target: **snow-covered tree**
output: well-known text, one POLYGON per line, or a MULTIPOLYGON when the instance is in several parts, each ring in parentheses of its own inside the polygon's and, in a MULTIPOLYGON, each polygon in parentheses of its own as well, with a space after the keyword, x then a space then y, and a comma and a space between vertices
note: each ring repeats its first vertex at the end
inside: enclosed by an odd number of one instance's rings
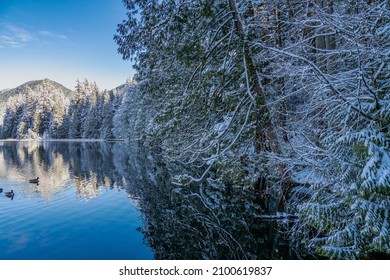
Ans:
POLYGON ((135 63, 139 105, 143 108, 136 113, 128 97, 124 100, 132 113, 140 116, 148 111, 151 117, 143 135, 149 136, 148 141, 160 143, 170 158, 203 167, 202 175, 183 174, 176 183, 200 182, 207 179, 210 184, 224 188, 231 186, 255 187, 262 198, 261 206, 268 211, 289 211, 299 216, 294 232, 318 253, 334 258, 363 258, 373 253, 389 253, 389 191, 389 35, 389 1, 328 1, 320 0, 294 1, 248 1, 244 0, 210 1, 131 1, 124 1, 129 17, 119 25, 115 40, 124 59, 132 59, 135 63), (278 197, 272 206, 265 198, 270 195, 278 197))
POLYGON ((61 126, 62 120, 69 102, 68 98, 65 94, 66 90, 60 85, 48 80, 30 82, 22 86, 18 94, 11 96, 3 106, 6 108, 3 120, 2 138, 30 138, 31 136, 38 137, 56 137, 56 130, 61 126))

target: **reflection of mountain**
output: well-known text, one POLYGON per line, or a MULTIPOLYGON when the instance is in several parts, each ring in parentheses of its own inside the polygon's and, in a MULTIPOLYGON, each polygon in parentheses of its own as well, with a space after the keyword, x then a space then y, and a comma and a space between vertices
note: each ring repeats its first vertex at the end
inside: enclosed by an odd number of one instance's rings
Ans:
POLYGON ((48 199, 53 195, 61 191, 71 184, 75 184, 78 194, 80 198, 90 199, 99 195, 99 187, 105 187, 110 188, 123 185, 122 177, 116 170, 113 162, 112 145, 102 142, 48 142, 26 141, 24 142, 1 142, 0 147, 0 178, 3 178, 16 181, 27 182, 28 178, 40 177, 40 181, 39 185, 30 184, 26 183, 28 192, 33 193, 38 193, 43 197, 48 199))
POLYGON ((37 193, 47 199, 71 185, 75 185, 78 197, 87 200, 99 196, 103 189, 126 189, 129 197, 141 211, 144 225, 141 230, 145 237, 145 242, 153 249, 155 259, 267 259, 288 258, 292 255, 287 250, 286 242, 277 236, 277 226, 258 219, 259 210, 253 200, 253 194, 240 188, 232 187, 225 189, 203 183, 198 185, 179 187, 170 184, 170 176, 167 170, 177 170, 181 167, 164 164, 157 152, 149 151, 129 143, 83 142, 0 142, 0 177, 27 182, 28 178, 41 177, 39 186, 26 183, 26 189, 33 194, 37 193))
POLYGON ((0 157, 0 177, 17 181, 26 182, 30 178, 40 177, 40 184, 37 185, 25 183, 31 187, 26 189, 33 193, 38 192, 45 198, 49 198, 54 194, 61 191, 66 184, 70 182, 69 168, 64 159, 60 153, 49 153, 46 143, 30 142, 4 142, 0 147, 0 152, 2 153, 2 157, 0 157))

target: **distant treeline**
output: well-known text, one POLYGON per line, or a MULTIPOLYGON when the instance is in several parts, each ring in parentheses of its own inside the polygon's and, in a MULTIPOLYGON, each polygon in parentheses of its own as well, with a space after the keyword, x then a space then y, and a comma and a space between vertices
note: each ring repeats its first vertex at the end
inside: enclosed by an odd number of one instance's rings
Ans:
POLYGON ((52 82, 48 80, 44 80, 37 86, 21 93, 10 97, 4 105, 5 107, 2 125, 0 127, 0 138, 5 139, 34 139, 38 138, 61 139, 76 139, 80 138, 109 139, 115 138, 113 131, 113 119, 118 108, 121 103, 126 84, 112 91, 100 91, 96 83, 90 83, 86 78, 83 82, 77 81, 76 89, 74 93, 71 97, 65 95, 65 93, 52 82))

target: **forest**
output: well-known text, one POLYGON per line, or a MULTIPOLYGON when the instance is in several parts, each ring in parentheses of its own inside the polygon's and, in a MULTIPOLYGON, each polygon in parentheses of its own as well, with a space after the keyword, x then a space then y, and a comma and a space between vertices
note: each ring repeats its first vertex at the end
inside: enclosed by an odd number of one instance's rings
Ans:
POLYGON ((131 85, 126 84, 118 87, 110 91, 100 91, 95 81, 92 84, 87 78, 81 83, 78 79, 74 92, 51 80, 46 79, 44 80, 28 82, 12 90, 6 92, 9 97, 4 99, 4 103, 0 106, 4 112, 0 128, 0 138, 5 139, 109 139, 115 138, 113 134, 114 125, 113 120, 116 111, 120 105, 124 91, 131 85))
POLYGON ((192 167, 197 171, 179 172, 173 182, 183 188, 192 184, 206 184, 218 189, 253 190, 265 216, 288 219, 290 239, 307 250, 328 258, 341 259, 377 258, 390 255, 389 219, 390 199, 390 93, 390 1, 374 0, 340 1, 334 0, 310 0, 250 1, 246 0, 148 1, 126 0, 127 18, 120 24, 114 38, 124 59, 132 61, 137 72, 135 78, 137 85, 132 95, 123 97, 122 106, 127 109, 120 116, 129 124, 126 136, 140 139, 147 145, 160 145, 167 159, 192 167))
MULTIPOLYGON (((132 62, 135 70, 134 82, 125 84, 113 91, 100 91, 95 83, 77 81, 75 93, 70 96, 47 89, 43 95, 22 94, 10 97, 6 103, 0 138, 66 138, 125 139, 134 140, 146 147, 158 148, 171 170, 175 193, 187 192, 192 188, 207 186, 219 194, 228 193, 231 200, 234 193, 251 193, 255 204, 261 209, 256 220, 271 220, 284 225, 284 231, 295 248, 320 257, 335 259, 356 259, 389 258, 390 254, 390 33, 390 4, 388 0, 279 0, 275 1, 223 0, 123 0, 128 15, 118 26, 114 39, 123 58, 132 62)), ((210 209, 210 197, 199 198, 206 209, 210 209)))

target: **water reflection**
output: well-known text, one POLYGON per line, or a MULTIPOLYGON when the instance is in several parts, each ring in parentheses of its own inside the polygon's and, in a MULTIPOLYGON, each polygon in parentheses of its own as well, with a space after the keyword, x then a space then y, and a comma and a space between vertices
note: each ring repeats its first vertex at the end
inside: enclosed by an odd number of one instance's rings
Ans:
POLYGON ((8 179, 13 181, 26 182, 27 187, 23 189, 30 195, 39 193, 43 197, 48 200, 54 195, 65 189, 73 182, 76 187, 78 197, 88 199, 98 196, 101 185, 105 188, 123 187, 123 176, 115 171, 114 158, 114 154, 121 150, 121 144, 113 145, 102 142, 50 142, 24 141, 22 142, 3 142, 0 146, 0 178, 8 179), (39 177, 39 184, 32 184, 28 183, 28 179, 39 177))
POLYGON ((0 197, 0 213, 4 218, 0 224, 0 259, 149 259, 153 257, 151 250, 144 244, 142 234, 137 229, 143 226, 137 208, 137 202, 127 196, 127 184, 123 173, 127 166, 121 167, 119 172, 117 166, 127 165, 119 161, 127 145, 91 142, 0 142, 0 183, 5 192, 13 189, 15 193, 12 201, 2 193, 0 197), (29 183, 29 179, 40 177, 39 184, 29 183))
POLYGON ((261 220, 262 213, 252 191, 232 187, 228 188, 214 187, 206 183, 184 187, 180 187, 170 184, 169 176, 178 172, 182 172, 183 167, 170 163, 164 163, 159 156, 159 152, 153 152, 134 146, 128 146, 131 156, 123 161, 128 162, 129 176, 125 179, 132 186, 131 193, 140 197, 139 204, 144 214, 144 226, 142 230, 145 236, 147 243, 153 250, 155 259, 285 259, 298 258, 284 237, 281 230, 285 224, 261 220))
MULTIPOLYGON (((178 187, 170 184, 170 173, 181 172, 182 167, 165 163, 160 157, 158 152, 129 143, 77 142, 0 142, 0 178, 6 179, 23 191, 23 195, 31 198, 38 197, 46 201, 56 200, 58 196, 70 196, 76 190, 77 200, 90 201, 98 200, 101 195, 123 190, 127 192, 126 196, 142 214, 143 225, 137 225, 137 231, 142 233, 144 241, 152 250, 155 259, 266 259, 297 258, 279 232, 280 225, 260 220, 260 208, 254 200, 251 191, 233 187, 226 189, 203 184, 185 187, 178 187), (27 179, 40 177, 39 184, 29 184, 27 179)), ((87 219, 78 225, 82 228, 89 227, 94 228, 99 216, 109 220, 109 227, 114 227, 114 217, 105 215, 112 210, 106 208, 121 203, 113 200, 111 204, 105 202, 87 219)), ((99 239, 107 238, 106 227, 98 229, 105 235, 99 239)), ((65 211, 70 211, 68 207, 78 207, 67 201, 65 211)), ((66 230, 71 231, 74 226, 71 222, 66 230)), ((68 214, 78 218, 78 213, 68 214)), ((142 254, 134 256, 140 258, 146 257, 142 254)), ((121 220, 119 212, 116 220, 121 220)))

